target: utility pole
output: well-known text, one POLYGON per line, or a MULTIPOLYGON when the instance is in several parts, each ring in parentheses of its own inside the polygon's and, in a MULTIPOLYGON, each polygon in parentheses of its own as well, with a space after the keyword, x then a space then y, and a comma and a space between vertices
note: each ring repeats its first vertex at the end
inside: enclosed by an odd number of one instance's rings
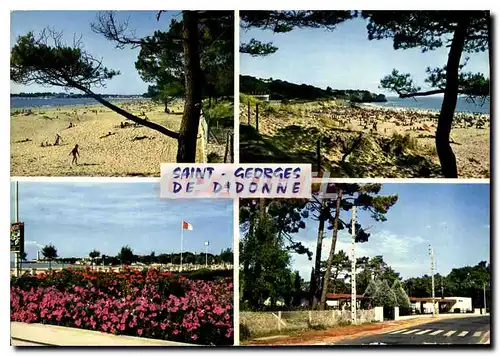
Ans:
POLYGON ((435 271, 434 258, 434 253, 433 249, 430 244, 429 247, 429 252, 431 263, 431 274, 432 292, 432 296, 433 312, 433 316, 436 316, 436 312, 435 293, 435 288, 434 275, 435 271))
POLYGON ((208 268, 208 251, 209 241, 205 241, 205 246, 206 260, 205 267, 208 268))
POLYGON ((487 306, 486 301, 486 281, 483 285, 483 289, 484 305, 484 314, 486 314, 486 310, 487 306))
MULTIPOLYGON (((19 215, 18 194, 18 182, 16 181, 14 185, 14 192, 15 198, 14 209, 14 215, 15 223, 19 222, 19 215)), ((20 253, 15 251, 14 256, 14 260, 16 275, 16 277, 19 277, 20 273, 20 253)))
POLYGON ((352 325, 356 325, 356 309, 357 305, 356 294, 356 265, 355 242, 356 235, 355 231, 356 211, 355 204, 352 208, 352 242, 351 251, 352 255, 351 266, 351 321, 352 325))
POLYGON ((183 235, 184 225, 184 221, 181 221, 181 237, 180 254, 180 268, 179 272, 182 272, 183 258, 183 235))

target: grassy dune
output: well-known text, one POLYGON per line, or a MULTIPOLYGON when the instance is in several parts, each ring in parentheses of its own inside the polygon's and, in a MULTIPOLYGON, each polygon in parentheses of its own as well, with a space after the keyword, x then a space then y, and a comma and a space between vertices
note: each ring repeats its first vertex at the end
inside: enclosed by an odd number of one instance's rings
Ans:
MULTIPOLYGON (((252 102, 250 126, 248 124, 248 108, 244 102, 240 109, 240 156, 240 162, 277 162, 312 163, 316 169, 316 151, 318 139, 321 143, 322 170, 330 171, 332 177, 441 177, 439 160, 435 148, 435 133, 437 125, 437 113, 428 111, 416 111, 371 107, 351 107, 342 101, 325 101, 319 102, 291 104, 269 103, 261 103, 259 110, 259 133, 255 129, 255 106, 252 102)), ((451 144, 457 158, 459 177, 466 178, 485 178, 490 176, 490 125, 489 116, 457 113, 451 135, 451 144)))
MULTIPOLYGON (((160 163, 175 162, 177 150, 177 141, 149 128, 137 126, 110 110, 100 105, 89 106, 46 108, 36 108, 31 111, 12 110, 11 117, 11 176, 160 176, 160 163), (80 158, 77 165, 72 165, 70 153, 75 144, 79 145, 80 158), (61 143, 55 147, 56 133, 62 137, 61 143), (121 122, 129 122, 130 126, 120 127, 121 122), (47 142, 52 146, 42 147, 47 142), (71 122, 75 127, 69 128, 71 122)), ((144 102, 124 103, 119 106, 141 117, 143 112, 149 120, 165 126, 174 131, 179 131, 182 114, 182 102, 173 107, 173 114, 165 114, 161 106, 146 101, 144 102)), ((201 137, 200 135, 197 146, 197 163, 203 160, 201 137)))

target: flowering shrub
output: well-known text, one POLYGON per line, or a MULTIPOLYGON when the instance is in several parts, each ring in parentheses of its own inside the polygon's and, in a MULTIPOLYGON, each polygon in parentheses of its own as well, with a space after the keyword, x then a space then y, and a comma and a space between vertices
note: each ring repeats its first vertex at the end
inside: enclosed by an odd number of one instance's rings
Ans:
POLYGON ((126 269, 120 272, 107 271, 103 272, 65 269, 35 276, 26 275, 11 279, 11 320, 29 323, 41 323, 94 330, 116 334, 136 336, 199 344, 233 345, 233 284, 228 278, 211 281, 193 280, 152 269, 142 271, 126 269))

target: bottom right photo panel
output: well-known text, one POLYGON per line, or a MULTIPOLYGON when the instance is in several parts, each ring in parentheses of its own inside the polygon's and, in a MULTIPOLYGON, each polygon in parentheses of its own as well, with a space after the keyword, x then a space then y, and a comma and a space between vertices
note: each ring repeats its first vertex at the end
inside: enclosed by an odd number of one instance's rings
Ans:
POLYGON ((411 345, 482 345, 490 343, 491 270, 490 265, 490 185, 479 183, 444 184, 440 183, 332 183, 313 186, 312 199, 239 199, 240 238, 239 313, 240 345, 271 346, 306 346, 411 345))

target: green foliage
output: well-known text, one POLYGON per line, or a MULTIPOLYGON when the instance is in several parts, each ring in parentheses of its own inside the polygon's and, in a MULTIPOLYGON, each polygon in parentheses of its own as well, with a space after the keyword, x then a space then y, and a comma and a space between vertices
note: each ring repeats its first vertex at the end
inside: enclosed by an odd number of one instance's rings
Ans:
MULTIPOLYGON (((303 244, 294 240, 293 235, 305 228, 305 219, 309 216, 309 212, 305 208, 308 203, 307 199, 269 199, 264 202, 268 214, 272 217, 274 224, 280 243, 283 243, 287 250, 302 254, 307 254, 310 259, 312 254, 303 244)), ((240 227, 245 232, 251 228, 253 218, 257 212, 258 204, 259 201, 254 199, 240 199, 240 227)))
POLYGON ((123 265, 129 265, 136 260, 136 256, 134 254, 132 250, 129 246, 123 246, 120 251, 117 257, 123 265))
POLYGON ((240 278, 243 282, 244 288, 241 299, 243 302, 248 301, 249 306, 256 309, 262 306, 269 297, 273 308, 278 298, 288 294, 292 286, 291 272, 289 268, 290 262, 290 257, 282 242, 277 237, 277 232, 273 224, 272 217, 263 211, 261 212, 253 212, 250 218, 252 226, 248 229, 240 243, 240 260, 243 265, 243 272, 240 278))
MULTIPOLYGON (((490 18, 489 11, 470 11, 466 12, 458 11, 363 11, 361 15, 369 20, 367 28, 369 40, 391 38, 395 49, 402 49, 419 48, 424 52, 431 51, 444 46, 450 46, 454 33, 460 28, 466 28, 466 34, 463 52, 469 53, 486 51, 489 47, 490 35, 490 18)), ((485 97, 489 95, 489 80, 480 73, 458 73, 458 90, 460 94, 485 97)), ((394 69, 392 73, 381 80, 381 87, 397 93, 402 97, 413 96, 421 90, 420 86, 415 85, 410 74, 402 74, 394 69)), ((437 90, 421 93, 427 95, 443 92, 446 86, 446 66, 432 69, 428 67, 426 71, 428 76, 425 82, 437 90)), ((458 67, 460 71, 465 67, 468 57, 464 63, 458 67)))
POLYGON ((368 285, 365 291, 364 292, 363 296, 368 297, 374 297, 377 291, 380 284, 380 281, 378 280, 371 280, 368 285))
POLYGON ((393 307, 397 307, 397 298, 393 290, 389 286, 389 285, 385 279, 379 283, 375 292, 372 297, 373 304, 374 306, 393 307))
POLYGON ((182 272, 180 275, 187 277, 189 279, 196 280, 211 281, 215 281, 221 278, 233 278, 233 270, 220 270, 202 269, 198 269, 200 270, 182 272))
POLYGON ((50 244, 45 246, 44 246, 41 251, 43 255, 46 259, 50 261, 53 260, 58 257, 57 250, 54 245, 50 244))
POLYGON ((392 285, 392 289, 396 297, 397 305, 399 307, 408 308, 412 307, 408 297, 399 280, 396 279, 392 285))
POLYGON ((120 73, 104 67, 101 62, 94 58, 84 50, 80 43, 76 42, 74 48, 61 43, 61 34, 50 30, 44 30, 36 39, 32 31, 19 37, 11 50, 10 66, 11 70, 11 80, 16 83, 26 85, 36 84, 63 87, 71 87, 84 90, 94 86, 104 85, 105 81, 111 79, 120 73))
POLYGON ((264 43, 255 39, 251 39, 248 43, 241 43, 239 51, 240 53, 249 54, 254 57, 259 56, 265 56, 276 52, 279 49, 271 43, 264 43))
POLYGON ((97 258, 101 255, 100 252, 94 249, 94 250, 89 253, 89 257, 92 259, 96 259, 97 258))
POLYGON ((207 162, 210 163, 223 163, 222 160, 222 158, 218 153, 214 152, 209 152, 207 156, 207 162))
MULTIPOLYGON (((256 28, 272 31, 276 33, 283 33, 291 31, 295 28, 324 28, 332 31, 336 25, 353 17, 352 11, 307 11, 301 10, 299 11, 240 11, 241 28, 245 29, 256 28)), ((254 56, 261 56, 271 54, 276 52, 278 48, 271 43, 263 43, 257 39, 252 39, 247 43, 240 44, 240 53, 245 53, 254 56)))

